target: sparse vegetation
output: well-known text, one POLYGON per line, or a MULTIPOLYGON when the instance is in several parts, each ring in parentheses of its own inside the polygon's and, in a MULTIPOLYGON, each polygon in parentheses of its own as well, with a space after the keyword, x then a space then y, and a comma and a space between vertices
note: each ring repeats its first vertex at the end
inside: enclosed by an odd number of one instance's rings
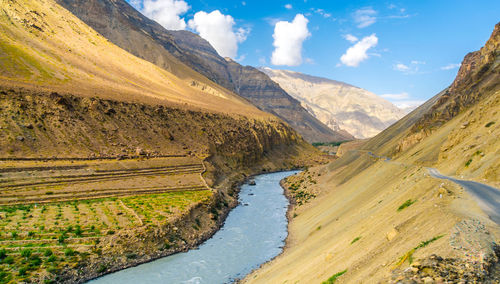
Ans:
POLYGON ((287 179, 287 183, 290 184, 288 188, 295 201, 299 206, 305 204, 311 199, 315 198, 316 195, 307 191, 307 187, 313 184, 316 184, 316 182, 311 175, 305 175, 309 172, 305 171, 298 176, 292 176, 287 179))
POLYGON ((489 127, 490 127, 496 123, 493 121, 489 122, 484 126, 488 128, 489 127))
POLYGON ((438 236, 437 236, 425 241, 422 241, 419 245, 414 248, 410 250, 399 259, 395 266, 397 267, 401 265, 407 260, 408 260, 410 264, 413 262, 413 255, 415 252, 417 250, 421 248, 425 247, 431 243, 443 237, 445 235, 440 235, 438 236))
POLYGON ((468 167, 472 162, 473 161, 472 158, 470 159, 465 163, 465 167, 468 167))
POLYGON ((409 200, 406 200, 403 204, 399 206, 397 210, 398 212, 401 211, 415 203, 418 200, 407 199, 409 200))
POLYGON ((338 142, 316 142, 311 144, 316 147, 321 146, 330 146, 332 147, 339 146, 344 143, 348 142, 350 141, 342 141, 338 142))
POLYGON ((339 272, 333 275, 325 281, 322 282, 322 284, 334 284, 336 282, 337 278, 341 276, 347 272, 347 268, 346 270, 339 272))
POLYGON ((65 256, 71 256, 75 255, 75 251, 74 250, 70 248, 66 248, 64 251, 65 256))
POLYGON ((352 240, 351 245, 360 240, 361 238, 361 236, 360 236, 356 237, 356 238, 352 240))
POLYGON ((97 269, 98 273, 101 273, 107 270, 107 266, 105 265, 103 265, 101 264, 98 269, 98 271, 97 269))

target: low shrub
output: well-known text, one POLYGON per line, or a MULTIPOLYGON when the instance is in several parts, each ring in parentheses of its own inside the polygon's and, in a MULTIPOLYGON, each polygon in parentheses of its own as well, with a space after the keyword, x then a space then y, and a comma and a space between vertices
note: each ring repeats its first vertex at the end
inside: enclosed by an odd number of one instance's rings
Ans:
POLYGON ((322 284, 332 284, 336 282, 337 278, 341 276, 347 272, 347 268, 346 270, 339 272, 333 275, 325 281, 322 282, 322 284))
POLYGON ((361 238, 361 236, 360 236, 356 237, 356 238, 352 240, 351 245, 360 240, 361 238))
POLYGON ((408 200, 404 202, 401 206, 398 207, 397 211, 399 212, 415 203, 417 200, 408 199, 408 200))

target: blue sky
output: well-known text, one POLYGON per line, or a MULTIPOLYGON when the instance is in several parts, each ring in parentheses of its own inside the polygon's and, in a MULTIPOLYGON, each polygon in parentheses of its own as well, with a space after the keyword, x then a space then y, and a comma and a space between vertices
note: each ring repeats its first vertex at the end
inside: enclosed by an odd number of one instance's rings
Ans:
POLYGON ((458 70, 458 65, 467 53, 479 49, 489 37, 495 24, 500 20, 500 0, 467 0, 362 1, 308 0, 293 1, 269 0, 222 1, 218 0, 128 0, 133 6, 169 29, 186 29, 198 33, 211 42, 222 55, 228 55, 244 65, 267 66, 276 69, 286 69, 346 82, 381 95, 398 105, 410 104, 425 101, 449 85, 453 80, 458 70))

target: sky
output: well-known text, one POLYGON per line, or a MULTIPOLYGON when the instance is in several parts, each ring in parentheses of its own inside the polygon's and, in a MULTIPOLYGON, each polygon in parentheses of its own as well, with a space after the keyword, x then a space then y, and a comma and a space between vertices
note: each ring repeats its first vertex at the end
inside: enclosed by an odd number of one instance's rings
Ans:
POLYGON ((295 1, 267 0, 224 1, 220 0, 126 0, 135 8, 168 29, 175 30, 185 29, 196 33, 210 42, 221 56, 233 58, 243 65, 290 70, 344 82, 373 92, 404 108, 419 105, 451 84, 465 55, 482 47, 489 37, 496 23, 500 22, 500 0, 424 0, 390 1, 320 0, 299 0, 295 1))

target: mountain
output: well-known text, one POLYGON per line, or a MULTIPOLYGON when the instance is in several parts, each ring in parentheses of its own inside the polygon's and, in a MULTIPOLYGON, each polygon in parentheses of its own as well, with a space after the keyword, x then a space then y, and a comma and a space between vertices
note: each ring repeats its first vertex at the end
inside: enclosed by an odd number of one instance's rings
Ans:
POLYGON ((222 58, 208 42, 197 35, 188 31, 170 31, 165 29, 157 23, 147 18, 133 8, 125 0, 56 0, 63 6, 110 41, 137 56, 153 63, 180 76, 171 62, 172 58, 176 58, 216 83, 234 92, 247 99, 262 110, 276 115, 285 121, 301 134, 307 141, 316 142, 351 140, 352 136, 344 131, 334 131, 322 123, 305 110, 298 101, 290 96, 267 76, 255 68, 241 65, 229 59, 222 58))
MULTIPOLYGON (((71 13, 59 6, 58 13, 41 14, 38 7, 32 11, 22 2, 9 4, 2 12, 2 40, 0 48, 2 53, 0 75, 2 79, 1 85, 5 87, 12 86, 22 87, 34 90, 67 93, 83 96, 97 96, 103 99, 109 99, 153 104, 158 102, 171 106, 179 106, 188 105, 192 108, 199 108, 236 114, 270 117, 257 109, 244 99, 211 81, 174 58, 170 62, 170 67, 176 70, 176 75, 130 54, 113 44, 76 18, 71 13)), ((32 6, 36 6, 39 2, 34 2, 32 6)), ((51 7, 57 4, 51 3, 51 7)))
POLYGON ((292 196, 308 197, 307 204, 294 207, 289 228, 289 239, 284 253, 246 278, 242 283, 310 283, 335 279, 343 283, 439 283, 445 282, 498 283, 499 242, 498 193, 500 186, 500 73, 500 23, 498 23, 484 47, 465 56, 457 76, 451 85, 403 118, 361 145, 349 145, 340 158, 325 166, 314 167, 284 182, 292 196), (435 168, 444 175, 461 181, 457 182, 441 178, 428 168, 435 168))
POLYGON ((388 101, 366 90, 341 82, 285 70, 274 70, 270 68, 261 68, 271 79, 277 83, 289 94, 301 102, 306 109, 317 118, 332 129, 337 131, 344 130, 361 139, 372 137, 380 132, 404 116, 405 113, 388 101))

